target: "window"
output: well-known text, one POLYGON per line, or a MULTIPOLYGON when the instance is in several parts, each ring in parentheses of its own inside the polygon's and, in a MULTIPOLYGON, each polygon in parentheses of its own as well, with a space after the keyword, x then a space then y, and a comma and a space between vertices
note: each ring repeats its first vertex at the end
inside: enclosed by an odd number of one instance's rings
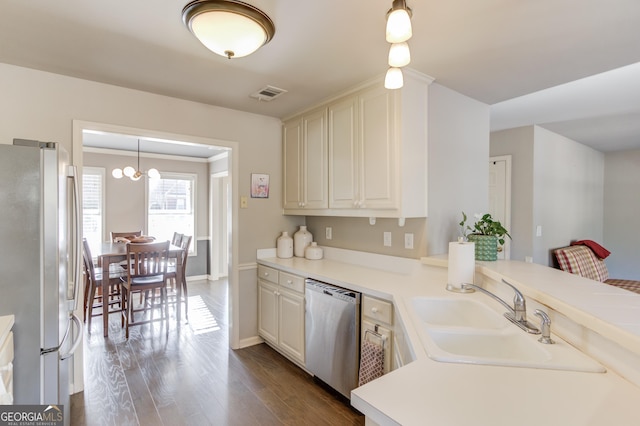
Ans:
POLYGON ((195 209, 196 175, 179 173, 163 173, 161 179, 148 179, 147 201, 148 207, 147 211, 148 233, 158 240, 171 240, 174 232, 194 236, 189 250, 189 254, 195 254, 195 209))
POLYGON ((83 207, 83 236, 89 243, 93 247, 99 246, 103 241, 104 217, 103 211, 104 203, 104 193, 105 169, 96 167, 83 167, 82 189, 83 193, 82 201, 83 207))

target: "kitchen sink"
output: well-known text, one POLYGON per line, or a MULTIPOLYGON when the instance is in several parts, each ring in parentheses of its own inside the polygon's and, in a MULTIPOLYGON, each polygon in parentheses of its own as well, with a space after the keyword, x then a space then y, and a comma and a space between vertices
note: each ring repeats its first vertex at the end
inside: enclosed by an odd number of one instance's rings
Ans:
POLYGON ((486 305, 478 301, 470 299, 437 298, 419 297, 415 297, 411 300, 415 311, 422 321, 433 326, 462 327, 468 327, 484 329, 500 329, 508 326, 509 322, 486 305))
POLYGON ((561 339, 554 335, 555 344, 543 344, 538 341, 539 335, 528 334, 505 319, 502 313, 479 301, 461 295, 453 298, 441 297, 415 297, 410 300, 414 319, 417 323, 423 345, 429 357, 437 361, 456 363, 493 365, 573 371, 594 372, 606 372, 604 367, 561 339))

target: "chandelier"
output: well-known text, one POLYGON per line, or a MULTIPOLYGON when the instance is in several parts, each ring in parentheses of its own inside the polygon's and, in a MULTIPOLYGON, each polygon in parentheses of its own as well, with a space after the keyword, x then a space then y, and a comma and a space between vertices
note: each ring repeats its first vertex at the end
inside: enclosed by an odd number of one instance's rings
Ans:
POLYGON ((244 2, 235 0, 196 0, 187 4, 182 11, 183 22, 201 43, 210 50, 219 55, 229 58, 238 58, 246 56, 254 52, 272 39, 275 33, 275 27, 272 21, 265 13, 253 6, 244 2))
POLYGON ((390 89, 397 89, 403 87, 403 76, 401 68, 410 63, 410 51, 407 42, 412 36, 412 32, 411 17, 412 13, 411 9, 406 6, 406 0, 393 0, 392 7, 387 14, 386 37, 387 42, 391 43, 388 58, 388 63, 390 67, 387 72, 385 78, 385 88, 390 89))
POLYGON ((154 168, 149 169, 148 171, 144 172, 140 170, 140 141, 138 138, 137 147, 137 169, 131 166, 127 166, 122 169, 118 168, 112 170, 112 176, 117 179, 120 179, 124 176, 129 177, 133 181, 138 181, 145 173, 148 177, 153 179, 160 178, 160 174, 158 170, 154 168))

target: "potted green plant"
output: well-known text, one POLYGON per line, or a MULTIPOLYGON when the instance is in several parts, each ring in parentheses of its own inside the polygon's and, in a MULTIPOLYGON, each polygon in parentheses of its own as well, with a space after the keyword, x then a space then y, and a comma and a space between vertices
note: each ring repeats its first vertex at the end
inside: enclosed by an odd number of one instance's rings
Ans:
POLYGON ((475 243, 475 259, 483 261, 492 261, 497 260, 497 254, 502 248, 505 242, 505 237, 512 238, 508 232, 499 221, 494 220, 489 213, 483 215, 475 214, 476 221, 473 226, 466 225, 467 215, 462 211, 463 220, 459 223, 463 235, 467 240, 475 243))

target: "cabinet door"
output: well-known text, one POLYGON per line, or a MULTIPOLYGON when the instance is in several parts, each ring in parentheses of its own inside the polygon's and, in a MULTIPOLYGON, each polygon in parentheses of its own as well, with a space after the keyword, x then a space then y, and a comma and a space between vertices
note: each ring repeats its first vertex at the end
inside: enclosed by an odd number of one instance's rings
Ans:
POLYGON ((303 295, 280 288, 279 302, 279 347, 288 353, 303 364, 305 361, 305 337, 304 313, 305 305, 303 295))
POLYGON ((303 153, 302 176, 303 182, 302 207, 309 209, 328 208, 328 176, 327 153, 328 149, 327 140, 327 111, 325 107, 319 110, 306 115, 302 118, 303 142, 303 153))
POLYGON ((397 179, 396 160, 397 156, 394 124, 395 120, 394 100, 393 93, 381 85, 370 88, 359 95, 359 111, 360 125, 359 146, 360 168, 359 172, 360 190, 360 203, 359 208, 373 208, 378 209, 397 208, 396 197, 398 196, 396 186, 397 179))
POLYGON ((278 290, 277 286, 259 279, 258 284, 258 327, 259 335, 273 344, 277 344, 278 340, 278 290))
POLYGON ((358 199, 358 161, 357 134, 357 96, 352 96, 329 106, 328 111, 329 139, 329 208, 354 208, 358 199))
POLYGON ((373 342, 383 345, 384 353, 383 370, 385 374, 392 370, 390 369, 394 363, 392 359, 393 354, 392 347, 393 346, 392 331, 384 327, 378 325, 377 330, 377 334, 383 336, 384 340, 370 333, 367 333, 367 330, 372 331, 376 331, 376 324, 364 318, 361 322, 361 339, 363 342, 365 338, 373 342))
POLYGON ((302 120, 298 118, 284 123, 283 132, 283 208, 288 209, 295 209, 300 207, 302 200, 302 148, 302 120))

